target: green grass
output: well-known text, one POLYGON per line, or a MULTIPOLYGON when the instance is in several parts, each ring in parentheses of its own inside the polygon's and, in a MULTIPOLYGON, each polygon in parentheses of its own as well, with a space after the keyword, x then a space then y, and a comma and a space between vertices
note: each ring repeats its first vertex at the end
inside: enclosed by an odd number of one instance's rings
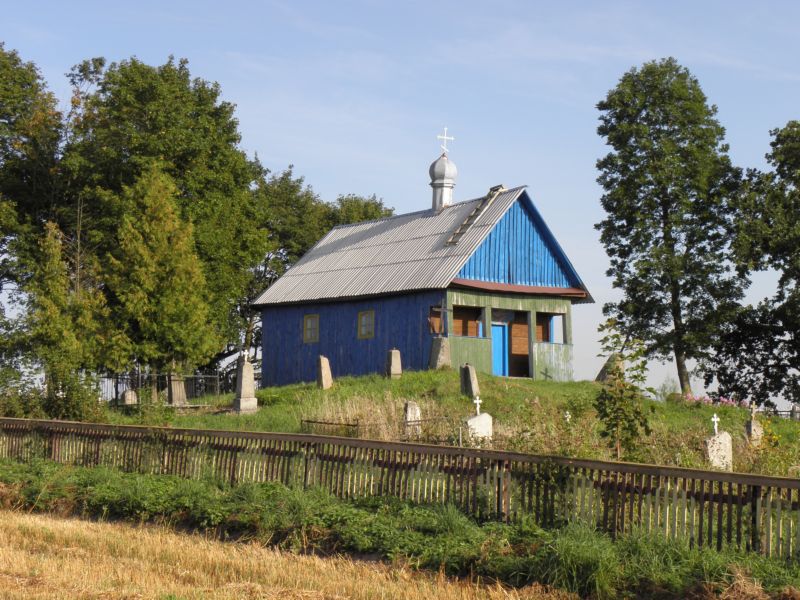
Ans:
POLYGON ((322 491, 292 489, 276 483, 230 486, 216 480, 187 480, 175 477, 132 474, 109 469, 68 467, 43 460, 27 465, 0 460, 0 501, 4 506, 92 518, 158 523, 208 534, 225 539, 251 539, 297 552, 343 553, 386 560, 456 576, 471 575, 519 586, 537 581, 593 598, 684 598, 700 588, 721 592, 743 577, 748 587, 762 588, 776 597, 789 586, 800 587, 800 568, 780 561, 743 553, 690 549, 685 543, 636 532, 613 541, 587 524, 573 523, 561 529, 545 531, 526 519, 514 524, 476 521, 451 506, 419 506, 386 497, 344 502, 322 491))
MULTIPOLYGON (((397 439, 402 433, 402 413, 405 400, 415 400, 421 405, 424 418, 440 416, 456 420, 474 414, 474 404, 460 393, 458 373, 452 370, 405 372, 401 379, 392 380, 377 376, 339 378, 331 390, 320 390, 313 384, 302 384, 257 390, 260 408, 254 415, 194 413, 177 415, 171 409, 151 408, 138 415, 123 415, 112 411, 108 417, 114 422, 157 424, 177 427, 286 432, 300 432, 302 418, 351 422, 357 419, 362 423, 362 436, 380 439, 397 439)), ((482 409, 494 415, 496 437, 493 447, 525 452, 611 460, 613 456, 605 440, 600 437, 593 401, 598 389, 597 384, 585 381, 563 383, 502 378, 480 375, 482 409), (566 410, 572 415, 569 423, 564 418, 566 410)), ((750 413, 739 408, 670 402, 647 401, 652 432, 624 459, 636 462, 706 468, 703 442, 712 433, 711 417, 715 412, 721 417, 721 427, 732 434, 734 446, 734 467, 736 471, 778 475, 796 474, 790 468, 800 464, 800 423, 778 418, 761 419, 767 434, 760 450, 749 447, 744 428, 750 413)), ((232 398, 220 397, 218 408, 223 408, 232 398)))

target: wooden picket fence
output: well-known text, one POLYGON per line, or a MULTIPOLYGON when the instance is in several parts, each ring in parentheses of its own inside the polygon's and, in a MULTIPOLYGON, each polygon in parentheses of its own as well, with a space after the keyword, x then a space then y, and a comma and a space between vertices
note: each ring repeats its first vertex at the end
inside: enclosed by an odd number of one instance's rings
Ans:
POLYGON ((494 451, 312 435, 107 425, 57 421, 2 418, 0 422, 0 457, 23 461, 44 457, 65 464, 112 467, 131 472, 178 475, 186 478, 219 477, 232 483, 278 481, 291 486, 319 486, 342 498, 389 495, 420 503, 453 503, 473 516, 513 521, 526 514, 542 527, 554 527, 576 520, 586 521, 614 536, 635 529, 655 531, 672 538, 686 538, 691 545, 742 549, 793 560, 800 560, 800 480, 796 479, 494 451))

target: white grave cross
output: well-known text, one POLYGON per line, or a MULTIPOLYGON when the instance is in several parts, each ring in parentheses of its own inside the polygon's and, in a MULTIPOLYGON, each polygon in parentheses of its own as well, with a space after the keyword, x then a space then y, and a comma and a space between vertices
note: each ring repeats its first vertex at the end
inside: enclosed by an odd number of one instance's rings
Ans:
POLYGON ((718 425, 720 421, 719 417, 715 412, 714 414, 711 420, 712 420, 714 427, 714 434, 718 436, 718 425))
POLYGON ((437 139, 443 140, 443 144, 440 147, 446 155, 448 151, 447 144, 448 141, 454 141, 454 137, 449 137, 447 134, 447 127, 444 127, 444 135, 437 135, 437 139))
POLYGON ((476 406, 476 415, 480 415, 481 414, 480 409, 482 402, 480 398, 481 397, 476 397, 474 401, 473 401, 476 406))

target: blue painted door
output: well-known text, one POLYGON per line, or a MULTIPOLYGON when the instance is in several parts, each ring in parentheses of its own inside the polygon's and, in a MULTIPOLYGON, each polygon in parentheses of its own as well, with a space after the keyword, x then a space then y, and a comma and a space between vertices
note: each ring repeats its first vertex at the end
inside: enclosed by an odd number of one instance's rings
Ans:
POLYGON ((508 376, 508 358, 509 354, 508 341, 508 325, 493 323, 492 326, 492 374, 500 376, 508 376))

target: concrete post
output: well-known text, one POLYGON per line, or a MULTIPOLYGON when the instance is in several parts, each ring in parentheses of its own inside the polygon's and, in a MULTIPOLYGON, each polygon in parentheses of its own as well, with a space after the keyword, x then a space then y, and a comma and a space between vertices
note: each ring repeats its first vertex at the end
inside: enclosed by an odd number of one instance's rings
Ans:
POLYGON ((385 375, 393 379, 397 379, 401 377, 402 373, 401 354, 399 350, 395 348, 388 351, 385 370, 385 375))
POLYGON ((318 358, 317 383, 318 387, 324 390, 330 389, 333 384, 333 379, 329 361, 327 357, 320 355, 318 358))
POLYGON ((234 400, 233 409, 236 413, 241 414, 253 413, 257 411, 257 400, 255 396, 255 388, 253 368, 246 354, 244 354, 238 358, 237 367, 237 374, 236 395, 234 400))

